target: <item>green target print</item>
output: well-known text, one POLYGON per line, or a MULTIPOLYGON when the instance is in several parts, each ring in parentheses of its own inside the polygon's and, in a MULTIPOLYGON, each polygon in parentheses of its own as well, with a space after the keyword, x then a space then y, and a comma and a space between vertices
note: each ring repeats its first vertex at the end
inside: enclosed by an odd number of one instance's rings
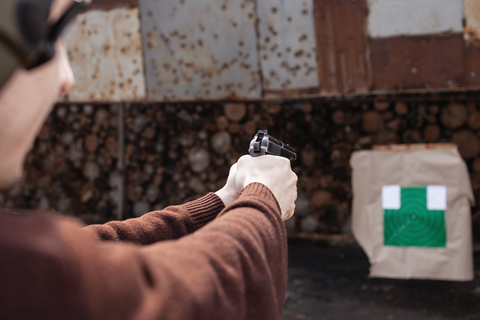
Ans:
POLYGON ((382 204, 384 211, 384 245, 389 246, 414 247, 446 247, 445 211, 446 209, 446 188, 442 186, 414 187, 384 186, 382 192, 382 204))

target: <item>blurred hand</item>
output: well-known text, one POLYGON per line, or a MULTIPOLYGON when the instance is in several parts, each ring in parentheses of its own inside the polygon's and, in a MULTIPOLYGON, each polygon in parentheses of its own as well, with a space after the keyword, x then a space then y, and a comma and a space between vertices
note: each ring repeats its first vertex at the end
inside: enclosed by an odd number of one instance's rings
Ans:
POLYGON ((225 186, 221 189, 216 192, 216 195, 220 197, 224 203, 225 207, 229 205, 238 198, 239 194, 235 181, 236 181, 237 164, 235 163, 230 169, 229 175, 225 186))
POLYGON ((295 201, 297 197, 297 191, 296 184, 298 179, 296 175, 291 169, 290 161, 284 157, 267 155, 258 157, 253 157, 247 155, 240 158, 237 164, 236 181, 236 189, 241 190, 249 184, 255 182, 262 183, 270 189, 279 203, 283 220, 287 220, 293 216, 295 208, 295 201))

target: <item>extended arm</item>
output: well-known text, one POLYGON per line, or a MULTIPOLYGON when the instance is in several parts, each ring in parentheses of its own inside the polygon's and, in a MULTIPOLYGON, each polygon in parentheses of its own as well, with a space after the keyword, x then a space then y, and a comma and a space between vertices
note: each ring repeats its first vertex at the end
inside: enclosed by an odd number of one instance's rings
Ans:
POLYGON ((215 193, 210 193, 199 199, 183 205, 169 207, 163 210, 149 213, 137 219, 131 219, 122 222, 116 221, 101 225, 88 226, 84 229, 93 234, 97 239, 104 241, 122 241, 145 245, 165 240, 175 240, 194 232, 215 218, 225 206, 230 205, 239 195, 235 182, 237 164, 234 164, 231 168, 226 185, 215 193))
POLYGON ((19 217, 8 217, 2 220, 0 229, 17 230, 13 232, 0 232, 0 247, 3 257, 0 262, 0 281, 3 289, 0 293, 0 319, 37 319, 40 315, 46 319, 265 319, 280 319, 286 285, 287 263, 286 236, 278 204, 269 189, 263 185, 255 183, 246 187, 239 199, 221 213, 219 218, 193 234, 176 241, 167 241, 148 246, 140 246, 118 242, 97 242, 83 229, 69 219, 55 219, 51 216, 19 217))
POLYGON ((101 225, 94 225, 85 227, 85 230, 91 233, 98 239, 104 241, 122 241, 145 245, 151 244, 160 241, 177 239, 194 232, 215 218, 220 212, 224 208, 224 204, 220 198, 213 193, 206 194, 206 196, 183 205, 167 207, 163 210, 148 213, 141 217, 124 221, 114 221, 101 225))

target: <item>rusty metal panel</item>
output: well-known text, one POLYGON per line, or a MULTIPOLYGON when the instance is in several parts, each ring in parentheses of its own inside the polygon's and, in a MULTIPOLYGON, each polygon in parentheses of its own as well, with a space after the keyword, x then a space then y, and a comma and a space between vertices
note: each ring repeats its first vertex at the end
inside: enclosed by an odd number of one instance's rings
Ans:
POLYGON ((369 15, 368 16, 368 32, 370 36, 374 38, 381 37, 388 37, 404 35, 420 35, 433 34, 447 32, 463 32, 463 0, 368 0, 369 15))
POLYGON ((475 45, 480 46, 480 1, 476 0, 464 0, 465 10, 464 9, 465 17, 465 25, 464 36, 465 40, 475 45))
POLYGON ((139 0, 141 13, 148 96, 149 101, 209 100, 226 99, 253 99, 261 97, 261 80, 259 66, 255 25, 256 18, 255 3, 250 0, 139 0))
POLYGON ((97 0, 93 5, 103 10, 91 10, 80 17, 66 35, 68 53, 77 82, 76 89, 63 99, 77 102, 128 101, 144 100, 157 101, 237 100, 280 98, 295 98, 344 94, 393 93, 420 89, 426 91, 467 89, 480 87, 480 15, 479 0, 179 0, 97 0), (462 27, 462 15, 465 14, 465 31, 462 27))
POLYGON ((76 81, 75 89, 65 97, 66 100, 79 102, 96 101, 108 101, 115 102, 144 100, 146 96, 140 28, 138 8, 119 8, 108 11, 93 10, 80 15, 66 33, 65 37, 67 52, 76 81))
POLYGON ((465 27, 464 34, 464 40, 468 42, 465 45, 465 75, 466 85, 469 87, 480 87, 480 1, 476 0, 464 0, 465 27))
POLYGON ((375 90, 401 91, 412 89, 422 89, 426 90, 437 89, 455 89, 465 85, 464 56, 464 43, 462 33, 451 34, 409 37, 399 37, 371 39, 371 56, 374 85, 375 90))
POLYGON ((293 0, 258 0, 257 7, 259 22, 258 26, 259 34, 261 64, 263 79, 263 88, 267 90, 283 90, 318 87, 318 76, 316 56, 316 44, 313 14, 313 0, 291 1, 293 0))
POLYGON ((133 8, 138 7, 138 1, 136 0, 95 0, 90 3, 90 4, 87 9, 90 10, 110 10, 116 8, 133 8))
POLYGON ((468 87, 476 87, 476 88, 480 87, 480 46, 475 46, 469 43, 467 43, 465 47, 465 85, 468 87))
POLYGON ((367 11, 366 0, 314 0, 317 44, 318 52, 318 67, 321 93, 325 95, 335 93, 364 93, 369 91, 371 79, 366 31, 366 21, 367 11))

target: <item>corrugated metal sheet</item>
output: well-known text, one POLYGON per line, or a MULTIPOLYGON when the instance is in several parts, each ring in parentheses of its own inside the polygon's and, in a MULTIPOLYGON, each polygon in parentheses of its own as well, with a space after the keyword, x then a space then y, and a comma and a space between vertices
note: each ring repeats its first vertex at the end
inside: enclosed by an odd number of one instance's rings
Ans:
POLYGON ((76 88, 65 98, 71 101, 81 102, 92 101, 110 101, 114 102, 144 100, 146 96, 142 49, 140 33, 140 25, 138 8, 118 8, 108 11, 93 10, 79 16, 73 25, 69 29, 65 35, 67 52, 76 80, 76 88))
POLYGON ((254 1, 248 0, 139 0, 142 19, 142 31, 147 81, 148 99, 154 101, 237 99, 261 98, 261 81, 258 58, 255 26, 256 14, 254 1))
POLYGON ((371 37, 388 37, 404 35, 420 35, 433 34, 445 32, 463 32, 463 0, 368 0, 369 15, 368 16, 368 32, 371 37))
POLYGON ((480 46, 480 1, 476 0, 465 0, 465 24, 466 24, 465 28, 464 35, 465 40, 475 45, 480 46))
POLYGON ((361 93, 366 92, 370 89, 371 77, 369 62, 369 53, 367 45, 366 24, 367 9, 365 0, 315 0, 315 15, 320 88, 322 94, 341 93, 361 93))
POLYGON ((77 80, 77 88, 67 97, 72 101, 132 101, 137 100, 160 101, 236 100, 374 93, 470 89, 480 87, 480 50, 478 32, 480 25, 480 7, 478 0, 202 0, 139 0, 137 10, 137 0, 97 0, 95 5, 105 11, 94 10, 82 15, 66 36, 68 51, 77 80), (461 28, 464 11, 466 28, 461 28), (141 13, 141 22, 138 16, 138 9, 141 13))
POLYGON ((318 74, 316 56, 316 44, 313 14, 313 0, 294 1, 290 0, 262 0, 257 2, 257 9, 259 20, 259 46, 263 79, 263 89, 268 90, 280 90, 318 87, 318 74))

